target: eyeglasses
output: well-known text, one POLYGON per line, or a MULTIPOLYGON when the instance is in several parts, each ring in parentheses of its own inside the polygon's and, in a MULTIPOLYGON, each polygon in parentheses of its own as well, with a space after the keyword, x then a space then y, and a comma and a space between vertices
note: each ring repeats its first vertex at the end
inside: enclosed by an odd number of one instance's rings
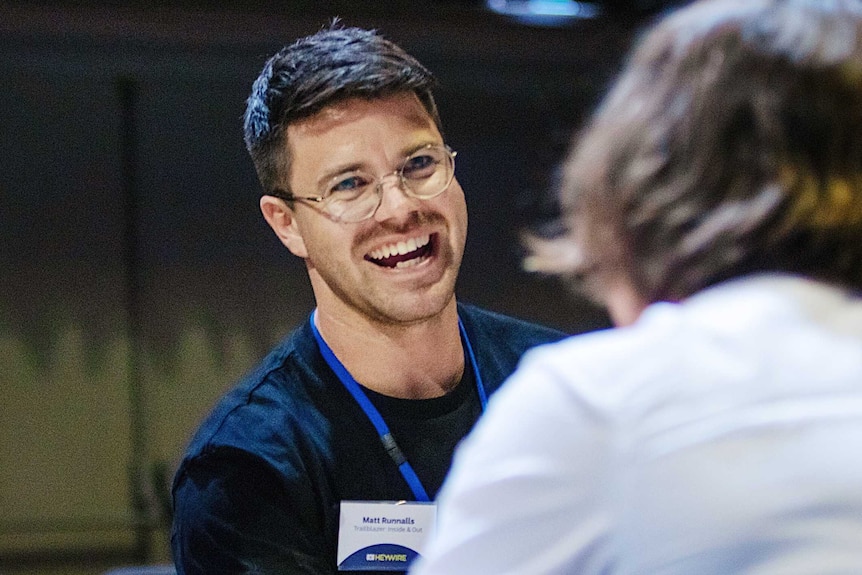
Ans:
POLYGON ((454 158, 457 153, 444 145, 431 144, 418 149, 405 159, 401 166, 395 171, 378 178, 360 170, 350 171, 340 174, 327 181, 320 191, 318 196, 298 196, 280 189, 275 189, 269 194, 287 201, 307 201, 319 204, 321 210, 336 222, 352 223, 362 221, 372 217, 382 202, 382 187, 386 178, 396 176, 398 185, 407 196, 424 200, 431 199, 443 193, 449 186, 454 178, 454 158))

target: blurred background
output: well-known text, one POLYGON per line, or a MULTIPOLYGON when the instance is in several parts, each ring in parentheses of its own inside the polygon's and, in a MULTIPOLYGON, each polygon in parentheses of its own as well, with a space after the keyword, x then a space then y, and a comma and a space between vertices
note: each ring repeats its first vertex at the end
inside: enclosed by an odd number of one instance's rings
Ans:
POLYGON ((257 208, 258 185, 242 142, 241 119, 248 90, 267 57, 294 38, 314 32, 338 15, 344 24, 376 28, 415 55, 439 77, 438 101, 449 146, 458 151, 457 175, 468 197, 470 229, 458 291, 459 299, 577 333, 608 326, 605 313, 570 295, 557 281, 521 272, 520 230, 547 230, 555 212, 552 194, 557 166, 567 150, 570 136, 591 112, 642 26, 671 3, 649 0, 488 2, 215 2, 12 2, 0 1, 0 355, 0 574, 98 574, 115 565, 169 562, 170 480, 187 440, 217 398, 290 329, 307 318, 314 304, 302 262, 289 255, 266 226, 257 208))

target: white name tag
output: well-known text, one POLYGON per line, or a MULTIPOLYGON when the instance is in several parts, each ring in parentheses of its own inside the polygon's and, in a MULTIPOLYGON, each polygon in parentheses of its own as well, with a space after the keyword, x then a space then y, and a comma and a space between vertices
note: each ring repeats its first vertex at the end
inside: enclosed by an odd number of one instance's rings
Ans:
POLYGON ((343 571, 375 570, 380 571, 406 571, 409 564, 423 552, 425 545, 436 526, 436 504, 432 502, 388 502, 342 501, 340 507, 340 515, 337 556, 338 570, 343 571))

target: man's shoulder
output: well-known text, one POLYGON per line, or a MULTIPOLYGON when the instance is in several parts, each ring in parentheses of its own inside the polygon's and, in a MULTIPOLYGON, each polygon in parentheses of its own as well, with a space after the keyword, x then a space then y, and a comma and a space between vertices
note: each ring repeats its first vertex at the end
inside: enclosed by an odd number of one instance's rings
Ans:
POLYGON ((470 304, 458 302, 459 315, 466 330, 471 337, 475 335, 483 338, 488 338, 493 342, 511 342, 532 347, 536 345, 558 341, 565 338, 568 334, 554 328, 486 309, 470 304))
POLYGON ((187 449, 186 459, 197 457, 211 450, 223 448, 258 449, 276 436, 312 424, 317 420, 311 412, 315 410, 315 389, 324 394, 326 387, 320 380, 320 374, 315 372, 308 349, 304 325, 288 335, 226 393, 222 396, 202 422, 187 449), (298 425, 289 425, 289 419, 297 419, 298 425))
POLYGON ((524 353, 533 348, 558 341, 566 337, 565 333, 551 328, 466 304, 459 303, 459 315, 471 349, 477 363, 486 391, 492 394, 514 370, 524 353))

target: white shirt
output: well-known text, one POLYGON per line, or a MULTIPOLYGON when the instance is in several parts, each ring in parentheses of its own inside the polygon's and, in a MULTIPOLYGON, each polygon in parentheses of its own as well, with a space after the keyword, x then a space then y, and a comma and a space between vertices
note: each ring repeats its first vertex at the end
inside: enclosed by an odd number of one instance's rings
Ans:
POLYGON ((488 411, 460 448, 439 500, 438 534, 424 558, 417 561, 410 575, 600 574, 661 575, 803 575, 862 574, 862 299, 840 290, 790 276, 765 275, 721 284, 680 303, 651 305, 633 326, 575 337, 530 351, 514 375, 491 400, 488 411))

